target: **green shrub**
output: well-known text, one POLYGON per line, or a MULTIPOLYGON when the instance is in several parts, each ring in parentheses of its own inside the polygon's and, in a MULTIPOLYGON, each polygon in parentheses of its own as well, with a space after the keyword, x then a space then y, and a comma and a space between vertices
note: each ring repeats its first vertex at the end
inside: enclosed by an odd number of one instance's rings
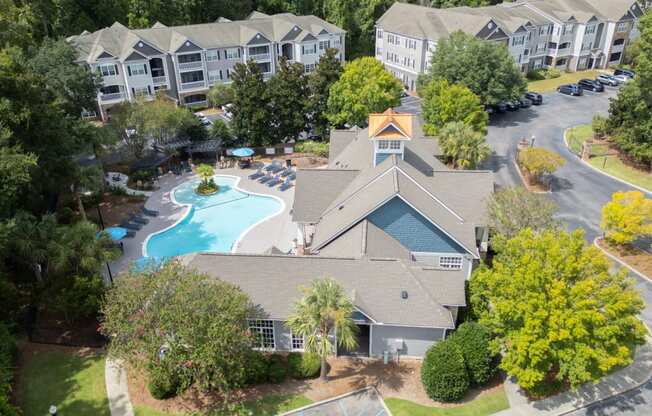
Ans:
POLYGON ((541 80, 545 79, 545 75, 542 69, 537 69, 535 70, 529 71, 526 75, 527 79, 531 81, 541 80))
POLYGON ((173 370, 163 363, 153 363, 148 366, 148 380, 147 387, 152 397, 158 400, 162 400, 176 395, 179 389, 180 383, 178 377, 175 375, 173 370))
POLYGON ((321 367, 321 361, 319 355, 312 353, 306 353, 302 354, 294 352, 288 355, 288 372, 291 377, 297 379, 313 378, 319 375, 321 367))
POLYGON ((607 134, 608 124, 608 119, 600 115, 596 114, 592 120, 591 126, 595 136, 600 138, 605 136, 607 134))
POLYGON ((128 195, 126 189, 123 188, 118 186, 109 186, 109 188, 108 189, 111 194, 115 196, 126 196, 128 195))
POLYGON ((135 172, 134 172, 130 175, 130 179, 135 182, 139 180, 143 182, 146 182, 151 180, 154 174, 150 171, 144 170, 139 170, 135 172))
POLYGON ((481 385, 485 383, 495 374, 496 366, 496 361, 494 356, 489 349, 489 344, 491 337, 489 330, 484 326, 475 322, 466 322, 461 324, 451 338, 451 341, 457 344, 462 352, 470 383, 474 385, 481 385))
POLYGON ((428 396, 434 400, 439 401, 447 402, 460 400, 466 393, 470 385, 463 354, 458 345, 449 339, 436 343, 429 349, 423 362, 421 372, 421 380, 428 396))
POLYGON ((269 364, 269 360, 267 356, 257 351, 251 351, 251 353, 247 360, 245 368, 245 383, 249 385, 261 384, 268 380, 269 364))
POLYGON ((561 72, 555 68, 551 67, 549 68, 548 68, 543 72, 545 79, 551 79, 558 78, 561 76, 561 72))
POLYGON ((325 142, 319 142, 308 140, 297 143, 294 147, 294 151, 300 153, 308 153, 313 154, 319 157, 329 157, 329 143, 325 142))
POLYGON ((11 385, 13 378, 14 361, 16 349, 15 339, 7 327, 5 323, 0 323, 0 415, 7 416, 16 416, 19 414, 18 410, 11 405, 9 399, 11 392, 11 385))
POLYGON ((268 375, 268 381, 275 384, 280 383, 284 381, 287 375, 287 366, 283 356, 277 354, 273 354, 269 356, 268 375))

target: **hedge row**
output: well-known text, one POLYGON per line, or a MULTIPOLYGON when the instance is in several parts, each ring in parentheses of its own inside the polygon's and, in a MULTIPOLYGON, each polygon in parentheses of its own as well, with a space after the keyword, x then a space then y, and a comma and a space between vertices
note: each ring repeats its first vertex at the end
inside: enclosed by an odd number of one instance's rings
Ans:
POLYGON ((471 386, 481 385, 489 381, 496 371, 496 359, 489 349, 490 333, 484 326, 474 322, 467 322, 462 324, 452 336, 433 345, 428 351, 422 365, 421 374, 422 382, 427 393, 433 400, 448 402, 461 400, 471 386))
POLYGON ((13 372, 16 349, 15 339, 4 323, 0 323, 0 415, 5 416, 19 416, 18 410, 10 404, 11 384, 13 380, 13 372))

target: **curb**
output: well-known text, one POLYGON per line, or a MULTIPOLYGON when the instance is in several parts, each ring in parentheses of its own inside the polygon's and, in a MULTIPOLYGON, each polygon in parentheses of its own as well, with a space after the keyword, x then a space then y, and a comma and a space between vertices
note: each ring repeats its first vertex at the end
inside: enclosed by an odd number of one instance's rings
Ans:
POLYGON ((629 265, 617 257, 608 252, 597 244, 597 242, 601 237, 596 237, 593 242, 595 246, 611 259, 617 262, 621 265, 625 267, 640 277, 652 283, 652 278, 644 274, 633 267, 629 265))
POLYGON ((119 360, 115 360, 108 358, 105 361, 105 381, 109 408, 111 416, 134 416, 134 410, 129 396, 126 371, 119 360))
POLYGON ((527 185, 527 183, 515 158, 512 161, 512 162, 517 171, 520 178, 522 182, 522 186, 529 192, 535 194, 550 194, 552 193, 552 189, 551 189, 547 191, 535 191, 530 189, 527 185))
POLYGON ((576 155, 570 148, 566 136, 568 131, 573 128, 578 126, 572 126, 564 130, 563 137, 563 141, 568 151, 572 154, 577 157, 580 162, 591 169, 601 174, 619 182, 626 185, 636 189, 646 194, 652 195, 652 191, 631 183, 623 179, 616 177, 597 168, 596 168, 586 161, 581 158, 581 156, 576 155))

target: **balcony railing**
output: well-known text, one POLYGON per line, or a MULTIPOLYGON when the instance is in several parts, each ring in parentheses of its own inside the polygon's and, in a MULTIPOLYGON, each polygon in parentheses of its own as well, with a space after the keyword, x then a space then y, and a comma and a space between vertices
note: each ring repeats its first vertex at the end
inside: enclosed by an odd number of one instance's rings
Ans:
POLYGON ((205 81, 194 81, 196 82, 182 83, 181 85, 181 89, 184 90, 189 90, 193 89, 202 88, 206 86, 206 85, 205 81))
POLYGON ((192 69, 201 68, 203 67, 203 61, 193 61, 189 62, 179 63, 179 69, 182 70, 192 69))
POLYGON ((270 53, 262 53, 258 54, 250 54, 249 57, 250 59, 257 60, 266 60, 270 59, 270 53))
POLYGON ((109 93, 101 94, 100 99, 104 102, 108 101, 112 101, 124 99, 125 95, 122 91, 117 93, 109 93))
POLYGON ((167 83, 167 79, 166 76, 159 76, 157 77, 152 77, 153 83, 155 85, 160 85, 165 84, 167 83))

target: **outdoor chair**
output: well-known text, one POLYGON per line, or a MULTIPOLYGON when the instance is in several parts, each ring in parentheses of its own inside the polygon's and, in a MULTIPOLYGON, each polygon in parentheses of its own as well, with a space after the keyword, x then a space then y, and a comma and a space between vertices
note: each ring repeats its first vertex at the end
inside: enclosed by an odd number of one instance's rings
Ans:
POLYGON ((146 208, 144 206, 140 209, 143 213, 144 214, 151 217, 157 217, 159 214, 159 212, 155 210, 150 210, 146 208))
POLYGON ((120 224, 121 227, 133 230, 140 230, 142 227, 142 225, 140 224, 130 222, 126 220, 120 224))
POLYGON ((248 178, 254 180, 262 177, 265 175, 260 168, 256 172, 249 175, 248 178))
POLYGON ((138 214, 134 213, 135 214, 131 214, 129 218, 129 221, 145 225, 149 223, 149 220, 145 218, 138 214))
POLYGON ((279 188, 280 191, 284 191, 288 189, 293 186, 290 180, 288 179, 287 178, 279 188))
POLYGON ((257 180, 261 183, 265 183, 273 179, 274 177, 272 175, 268 174, 257 180))
POLYGON ((266 183, 267 186, 271 188, 282 182, 282 178, 281 180, 278 176, 276 177, 275 177, 266 183))
POLYGON ((296 178, 296 172, 293 172, 287 176, 287 179, 291 180, 295 180, 296 178))
POLYGON ((280 176, 284 178, 288 176, 289 175, 294 172, 292 168, 285 168, 280 174, 280 176))
POLYGON ((128 230, 124 238, 134 238, 136 234, 136 232, 132 230, 128 230))

